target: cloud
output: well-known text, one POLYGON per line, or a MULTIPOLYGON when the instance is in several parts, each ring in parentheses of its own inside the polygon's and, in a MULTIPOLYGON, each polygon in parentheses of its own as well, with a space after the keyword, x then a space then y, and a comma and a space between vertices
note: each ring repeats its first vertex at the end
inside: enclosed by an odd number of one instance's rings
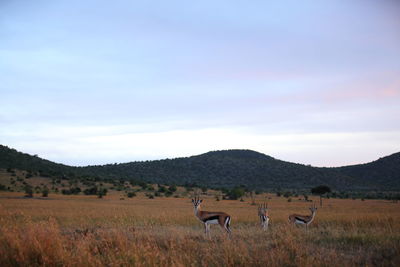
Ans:
POLYGON ((0 78, 1 103, 0 108, 0 142, 28 152, 71 164, 89 164, 192 155, 210 150, 232 148, 249 148, 288 160, 319 165, 336 165, 346 158, 348 163, 364 161, 364 155, 381 155, 398 149, 399 140, 391 135, 399 132, 400 64, 398 3, 325 2, 321 4, 310 1, 299 3, 295 1, 274 3, 258 2, 250 5, 246 2, 203 2, 184 4, 175 1, 155 4, 123 1, 118 5, 111 5, 106 1, 44 1, 22 4, 10 1, 1 9, 0 78), (363 139, 365 144, 355 144, 363 139))

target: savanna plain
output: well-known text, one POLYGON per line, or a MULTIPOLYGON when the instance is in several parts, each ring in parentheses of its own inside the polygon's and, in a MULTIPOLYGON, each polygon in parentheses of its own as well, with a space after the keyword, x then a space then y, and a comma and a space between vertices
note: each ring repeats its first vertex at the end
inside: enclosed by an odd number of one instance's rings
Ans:
MULTIPOLYGON (((134 198, 122 199, 116 194, 111 194, 101 199, 90 196, 68 196, 53 194, 46 198, 23 198, 18 192, 2 192, 0 196, 0 266, 400 266, 400 203, 381 200, 324 199, 323 206, 319 207, 315 218, 308 230, 288 224, 288 214, 295 213, 308 215, 311 202, 296 200, 288 202, 286 198, 263 194, 255 199, 258 204, 268 200, 270 224, 266 232, 261 229, 257 215, 257 206, 251 205, 251 198, 240 201, 224 200, 218 201, 212 196, 203 195, 202 210, 223 211, 232 216, 231 228, 233 233, 230 239, 216 224, 211 227, 211 237, 206 237, 201 223, 195 218, 190 198, 160 198, 150 199, 140 195, 134 198)), ((318 198, 311 198, 315 203, 319 204, 318 198)))

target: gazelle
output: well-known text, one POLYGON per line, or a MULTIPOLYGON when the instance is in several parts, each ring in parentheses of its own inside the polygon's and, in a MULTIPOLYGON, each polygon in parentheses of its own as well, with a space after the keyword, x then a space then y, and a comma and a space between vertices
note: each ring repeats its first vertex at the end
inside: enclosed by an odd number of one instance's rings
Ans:
POLYGON ((202 200, 197 197, 191 200, 194 206, 194 213, 197 218, 204 224, 205 228, 205 235, 209 234, 209 229, 211 224, 219 224, 229 235, 231 234, 230 225, 231 220, 231 216, 223 212, 218 212, 202 211, 201 212, 200 207, 202 200))
POLYGON ((314 204, 309 208, 311 212, 311 215, 308 216, 304 215, 293 214, 289 216, 289 222, 295 224, 305 225, 306 227, 306 229, 308 229, 308 225, 312 222, 316 214, 317 209, 315 206, 315 204, 314 204))
POLYGON ((258 208, 258 215, 260 218, 261 225, 264 231, 268 229, 269 220, 268 211, 268 207, 266 203, 262 203, 264 204, 260 204, 258 208))

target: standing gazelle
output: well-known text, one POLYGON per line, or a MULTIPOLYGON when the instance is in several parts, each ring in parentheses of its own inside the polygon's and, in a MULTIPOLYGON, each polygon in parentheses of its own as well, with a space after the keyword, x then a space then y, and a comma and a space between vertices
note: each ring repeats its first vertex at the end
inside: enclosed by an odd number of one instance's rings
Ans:
POLYGON ((289 216, 289 222, 295 224, 306 225, 306 229, 308 229, 308 225, 312 222, 316 214, 317 207, 316 209, 315 204, 314 204, 310 207, 311 215, 309 216, 303 215, 293 214, 289 216))
POLYGON ((231 234, 230 226, 231 216, 223 212, 217 212, 201 211, 200 208, 200 204, 203 202, 197 197, 198 198, 191 199, 194 206, 194 213, 197 218, 203 223, 204 223, 205 229, 205 235, 209 234, 209 229, 211 224, 219 224, 222 228, 226 230, 229 235, 231 234))
POLYGON ((266 203, 262 203, 264 204, 260 204, 258 208, 258 215, 260 218, 261 225, 264 231, 268 229, 269 220, 268 211, 268 207, 266 203))

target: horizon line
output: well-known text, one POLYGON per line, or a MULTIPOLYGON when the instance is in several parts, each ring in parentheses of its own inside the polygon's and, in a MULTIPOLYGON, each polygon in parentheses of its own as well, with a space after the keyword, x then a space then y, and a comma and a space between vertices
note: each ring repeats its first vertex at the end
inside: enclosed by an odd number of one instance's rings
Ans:
POLYGON ((58 162, 48 159, 40 157, 38 154, 31 154, 17 150, 17 149, 10 147, 6 145, 0 144, 0 145, 9 149, 14 150, 20 153, 26 154, 32 157, 36 157, 56 164, 64 165, 70 167, 81 168, 97 166, 101 166, 127 164, 131 163, 150 162, 155 161, 170 160, 181 159, 200 156, 208 153, 228 151, 248 151, 255 152, 274 159, 277 160, 293 164, 299 164, 305 166, 316 168, 332 168, 330 169, 337 168, 348 167, 352 166, 368 164, 374 162, 383 158, 389 157, 396 154, 400 152, 395 152, 391 154, 382 157, 378 157, 377 159, 364 163, 359 163, 355 164, 345 165, 335 167, 331 167, 321 166, 323 167, 314 166, 310 164, 306 164, 288 161, 276 158, 272 156, 255 150, 242 148, 242 149, 237 148, 233 149, 212 150, 202 153, 189 156, 180 156, 172 158, 164 158, 149 160, 142 160, 123 162, 108 163, 104 164, 83 165, 79 166, 80 165, 70 165, 63 163, 58 162))

